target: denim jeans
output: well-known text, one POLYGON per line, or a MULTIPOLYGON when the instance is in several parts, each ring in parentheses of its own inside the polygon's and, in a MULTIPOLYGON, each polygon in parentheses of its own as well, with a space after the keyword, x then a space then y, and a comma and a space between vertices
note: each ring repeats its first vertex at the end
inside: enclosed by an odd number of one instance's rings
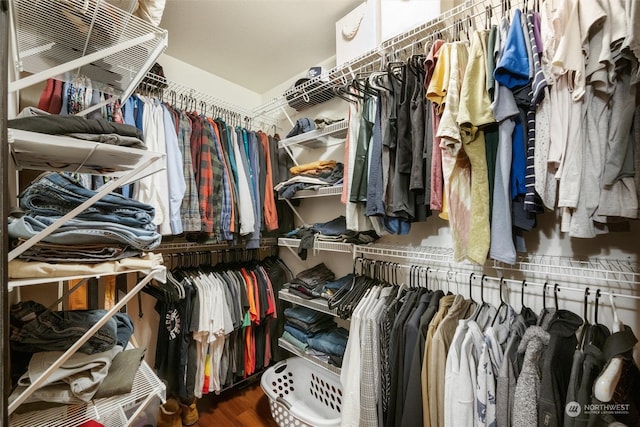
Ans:
MULTIPOLYGON (((130 246, 138 250, 149 251, 157 247, 161 242, 161 235, 155 231, 139 229, 115 223, 72 219, 67 221, 42 241, 49 243, 73 245, 102 243, 109 244, 117 243, 130 246)), ((8 226, 10 237, 16 239, 28 239, 55 222, 59 218, 39 216, 33 217, 27 215, 17 219, 12 219, 8 226)))
MULTIPOLYGON (((65 351, 70 347, 105 314, 106 310, 89 310, 53 312, 35 301, 24 301, 11 306, 10 313, 11 332, 10 337, 12 349, 23 352, 58 351, 65 351)), ((89 354, 103 352, 111 349, 115 346, 118 339, 117 332, 117 321, 112 317, 86 342, 80 347, 79 351, 89 354)))
POLYGON ((307 323, 295 318, 288 318, 287 321, 288 323, 309 334, 311 334, 323 331, 334 328, 336 325, 332 317, 325 317, 321 319, 312 323, 307 323))
MULTIPOLYGON (((20 196, 20 206, 34 216, 62 216, 95 195, 96 192, 85 187, 71 177, 58 173, 48 173, 41 176, 24 190, 20 196)), ((155 230, 153 222, 155 212, 153 207, 133 199, 128 198, 116 193, 111 193, 106 195, 77 216, 78 219, 112 222, 133 227, 155 230)))
POLYGON ((334 291, 336 291, 340 289, 346 285, 349 286, 353 282, 354 276, 354 275, 350 273, 344 276, 333 281, 328 282, 324 285, 323 289, 326 290, 330 289, 334 291))
POLYGON ((308 338, 309 347, 327 354, 340 355, 344 355, 348 339, 348 331, 342 328, 337 328, 332 330, 318 333, 308 338))
POLYGON ((324 223, 317 223, 312 227, 320 233, 324 235, 331 236, 337 236, 346 233, 347 229, 346 224, 346 219, 344 216, 340 216, 332 220, 324 223))
POLYGON ((293 325, 289 323, 285 323, 284 327, 284 331, 288 332, 292 336, 299 341, 303 343, 307 343, 309 338, 309 333, 306 332, 299 329, 293 325))
MULTIPOLYGON (((130 248, 126 246, 97 244, 89 245, 76 245, 72 246, 55 244, 42 242, 38 242, 33 246, 22 253, 19 258, 31 261, 65 263, 95 263, 99 262, 112 261, 128 257, 139 256, 141 252, 130 248)), ((16 246, 23 243, 25 239, 19 239, 15 241, 16 246)))
POLYGON ((325 318, 331 318, 331 316, 305 307, 298 306, 293 308, 286 308, 284 311, 285 317, 288 318, 296 319, 308 324, 312 324, 322 320, 325 318))

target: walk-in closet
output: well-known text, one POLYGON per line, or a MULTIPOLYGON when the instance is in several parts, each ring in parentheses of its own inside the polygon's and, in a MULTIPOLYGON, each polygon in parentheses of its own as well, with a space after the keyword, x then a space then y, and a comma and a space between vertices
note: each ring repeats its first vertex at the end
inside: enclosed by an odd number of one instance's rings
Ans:
POLYGON ((0 92, 1 259, 2 367, 0 425, 12 427, 126 427, 235 426, 260 427, 421 427, 640 426, 640 129, 640 2, 629 0, 0 0, 2 66, 0 92))

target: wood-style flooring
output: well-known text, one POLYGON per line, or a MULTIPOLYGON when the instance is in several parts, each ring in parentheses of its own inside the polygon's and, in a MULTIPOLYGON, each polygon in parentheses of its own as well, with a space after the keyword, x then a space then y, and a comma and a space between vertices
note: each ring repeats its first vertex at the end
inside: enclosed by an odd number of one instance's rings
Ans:
POLYGON ((220 395, 205 395, 198 400, 199 420, 193 427, 278 427, 271 415, 268 398, 263 392, 260 386, 260 382, 256 381, 243 388, 225 391, 220 395))

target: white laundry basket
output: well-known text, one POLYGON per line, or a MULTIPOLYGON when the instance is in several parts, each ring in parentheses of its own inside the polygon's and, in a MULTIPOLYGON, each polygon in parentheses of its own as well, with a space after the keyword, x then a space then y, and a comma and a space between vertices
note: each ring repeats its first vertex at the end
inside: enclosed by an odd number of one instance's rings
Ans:
POLYGON ((278 363, 270 368, 262 375, 261 382, 262 389, 269 398, 271 412, 274 419, 280 427, 302 427, 306 426, 319 427, 340 426, 343 396, 339 376, 298 357, 293 357, 278 363))

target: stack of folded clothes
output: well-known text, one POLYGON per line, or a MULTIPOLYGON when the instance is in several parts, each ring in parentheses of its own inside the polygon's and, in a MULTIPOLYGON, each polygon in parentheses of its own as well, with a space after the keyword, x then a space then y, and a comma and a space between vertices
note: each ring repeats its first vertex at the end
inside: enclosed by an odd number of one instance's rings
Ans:
POLYGON ((276 185, 274 188, 280 196, 287 199, 291 199, 297 191, 305 189, 315 189, 337 185, 343 183, 344 166, 342 163, 331 160, 322 160, 296 166, 290 168, 289 172, 293 176, 287 180, 276 185))
MULTIPOLYGON (((153 207, 116 193, 109 193, 72 219, 68 220, 59 228, 20 255, 23 260, 65 263, 95 263, 117 260, 137 255, 155 248, 161 243, 161 236, 156 230, 156 226, 153 222, 155 212, 153 207)), ((15 245, 29 239, 84 202, 94 196, 96 192, 87 188, 74 178, 66 174, 49 172, 41 175, 20 194, 20 207, 23 211, 9 218, 8 232, 15 245)))
POLYGON ((286 308, 284 312, 286 319, 282 338, 301 350, 311 354, 324 360, 329 363, 334 363, 340 367, 348 339, 348 330, 337 326, 331 316, 305 307, 286 308))
POLYGON ((290 293, 294 294, 306 299, 312 299, 320 296, 323 291, 325 285, 329 282, 335 280, 335 275, 323 262, 311 268, 301 272, 289 283, 288 288, 290 293))
MULTIPOLYGON (((27 399, 21 412, 49 407, 53 404, 80 404, 99 398, 109 397, 130 392, 133 385, 133 379, 144 355, 145 349, 124 350, 133 332, 133 323, 126 313, 118 313, 111 318, 93 335, 27 399)), ((55 312, 34 301, 24 301, 12 306, 10 312, 10 343, 12 354, 12 377, 16 386, 8 401, 13 401, 101 318, 106 314, 106 310, 90 310, 55 312)))
POLYGON ((147 149, 142 139, 142 132, 134 126, 110 122, 104 119, 87 119, 83 117, 73 116, 50 115, 45 111, 29 108, 22 111, 19 118, 13 119, 8 121, 9 128, 29 131, 54 135, 64 135, 80 139, 114 145, 124 146, 134 148, 147 149))
POLYGON ((345 216, 340 216, 324 223, 316 223, 310 226, 302 226, 285 234, 286 237, 298 238, 301 239, 298 249, 298 254, 301 259, 305 260, 307 256, 307 250, 313 248, 315 240, 321 241, 342 243, 365 244, 376 241, 379 237, 373 230, 359 232, 347 229, 345 216))

